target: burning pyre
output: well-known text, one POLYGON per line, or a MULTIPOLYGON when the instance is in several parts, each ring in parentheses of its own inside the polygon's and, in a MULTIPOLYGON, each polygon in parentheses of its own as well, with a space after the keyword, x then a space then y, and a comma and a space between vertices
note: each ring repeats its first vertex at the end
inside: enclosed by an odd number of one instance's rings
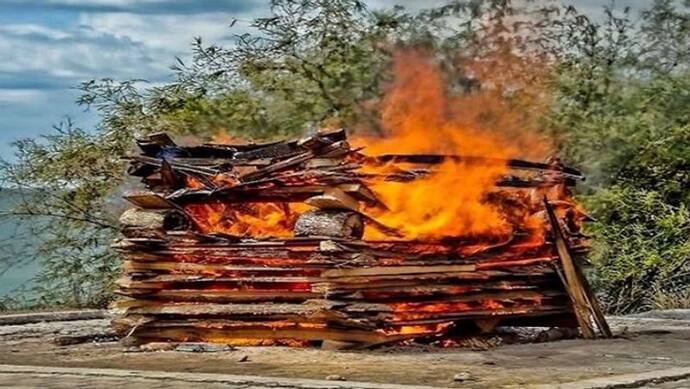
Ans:
MULTIPOLYGON (((583 175, 563 165, 555 158, 543 163, 506 158, 482 139, 475 139, 477 156, 445 153, 412 153, 429 149, 411 139, 414 149, 398 154, 376 152, 392 149, 383 144, 362 150, 351 147, 344 130, 331 130, 298 140, 261 144, 209 144, 181 147, 165 134, 154 134, 137 141, 142 153, 131 157, 130 175, 141 177, 148 190, 130 193, 124 197, 137 207, 126 211, 121 218, 123 238, 113 246, 123 254, 124 275, 116 284, 124 298, 116 304, 122 314, 113 323, 125 335, 142 343, 157 341, 200 341, 244 345, 303 345, 328 341, 372 345, 408 340, 445 340, 469 330, 490 332, 498 325, 579 327, 585 337, 595 336, 591 319, 604 335, 611 335, 574 257, 587 251, 589 243, 580 228, 587 217, 573 200, 570 189, 583 175)), ((447 122, 432 123, 443 134, 457 133, 447 122)), ((394 121, 410 137, 416 123, 394 121)), ((427 123, 439 114, 432 112, 421 121, 427 123)))

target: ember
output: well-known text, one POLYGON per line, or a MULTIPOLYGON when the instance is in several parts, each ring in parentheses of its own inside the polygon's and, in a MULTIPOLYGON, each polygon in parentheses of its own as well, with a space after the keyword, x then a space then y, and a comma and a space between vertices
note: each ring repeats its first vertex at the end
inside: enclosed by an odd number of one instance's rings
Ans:
POLYGON ((142 153, 132 156, 129 173, 142 178, 149 190, 125 195, 135 206, 121 217, 124 238, 113 246, 123 253, 125 275, 118 281, 119 293, 128 297, 117 303, 122 315, 113 321, 117 329, 139 342, 168 341, 202 341, 244 345, 282 345, 301 346, 334 340, 362 346, 414 340, 448 344, 458 329, 472 325, 480 332, 490 332, 498 325, 579 327, 585 337, 595 337, 595 325, 605 337, 611 335, 573 255, 586 252, 589 242, 579 229, 586 217, 574 202, 569 189, 582 174, 553 160, 546 163, 534 163, 491 154, 482 157, 451 154, 366 154, 350 147, 344 130, 330 130, 299 140, 260 144, 207 144, 181 148, 166 134, 154 134, 137 141, 142 153), (458 198, 460 202, 426 198, 430 189, 458 198))

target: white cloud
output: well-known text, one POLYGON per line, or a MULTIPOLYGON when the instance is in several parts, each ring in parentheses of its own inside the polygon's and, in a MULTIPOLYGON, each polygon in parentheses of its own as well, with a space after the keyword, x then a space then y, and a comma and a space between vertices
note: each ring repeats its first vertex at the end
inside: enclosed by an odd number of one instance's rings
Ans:
POLYGON ((72 86, 81 80, 108 76, 116 78, 157 77, 161 74, 166 74, 167 66, 154 61, 150 54, 152 48, 132 40, 125 36, 115 36, 94 30, 86 26, 61 30, 50 29, 43 26, 22 24, 4 26, 0 28, 0 87, 18 87, 23 82, 34 85, 45 83, 44 87, 72 86))
POLYGON ((205 40, 218 43, 228 43, 230 36, 229 26, 232 20, 231 15, 214 13, 210 14, 180 15, 144 15, 121 13, 85 13, 80 16, 80 24, 96 32, 130 40, 149 49, 162 50, 161 54, 168 55, 167 61, 171 63, 174 56, 189 51, 190 44, 194 36, 201 36, 205 40))
POLYGON ((0 89, 0 106, 32 104, 39 102, 44 102, 47 98, 45 91, 34 89, 0 89))
POLYGON ((160 14, 196 14, 213 12, 226 13, 249 12, 257 7, 262 7, 268 4, 268 0, 1 0, 0 9, 4 7, 21 7, 26 10, 35 10, 39 12, 45 12, 51 10, 64 10, 74 12, 117 12, 147 14, 155 15, 160 14))

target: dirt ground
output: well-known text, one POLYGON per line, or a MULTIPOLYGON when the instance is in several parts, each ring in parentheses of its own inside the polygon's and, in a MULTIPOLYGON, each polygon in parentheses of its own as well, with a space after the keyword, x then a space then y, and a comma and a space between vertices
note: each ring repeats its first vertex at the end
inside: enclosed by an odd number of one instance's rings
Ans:
POLYGON ((513 387, 571 382, 589 378, 662 370, 674 367, 690 367, 690 313, 658 314, 651 317, 610 317, 610 323, 618 337, 610 340, 564 340, 545 343, 507 345, 480 351, 458 348, 445 349, 422 347, 387 349, 368 351, 336 351, 275 347, 238 348, 230 351, 200 353, 176 351, 158 351, 136 352, 115 342, 93 342, 68 346, 56 346, 53 341, 56 337, 108 329, 108 320, 89 320, 0 326, 0 364, 129 369, 163 371, 215 373, 320 379, 336 375, 348 380, 357 381, 450 387, 484 388, 513 387), (454 379, 458 374, 464 376, 461 382, 454 379))

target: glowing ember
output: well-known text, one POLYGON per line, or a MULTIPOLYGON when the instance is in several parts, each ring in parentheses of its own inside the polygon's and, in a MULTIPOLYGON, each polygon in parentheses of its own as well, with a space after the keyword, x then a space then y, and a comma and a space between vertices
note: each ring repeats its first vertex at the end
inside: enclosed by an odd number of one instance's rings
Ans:
POLYGON ((293 203, 259 203, 243 204, 239 203, 231 204, 216 201, 212 202, 185 205, 184 209, 194 222, 201 233, 223 233, 231 235, 259 237, 291 237, 295 221, 300 212, 310 207, 293 203))

